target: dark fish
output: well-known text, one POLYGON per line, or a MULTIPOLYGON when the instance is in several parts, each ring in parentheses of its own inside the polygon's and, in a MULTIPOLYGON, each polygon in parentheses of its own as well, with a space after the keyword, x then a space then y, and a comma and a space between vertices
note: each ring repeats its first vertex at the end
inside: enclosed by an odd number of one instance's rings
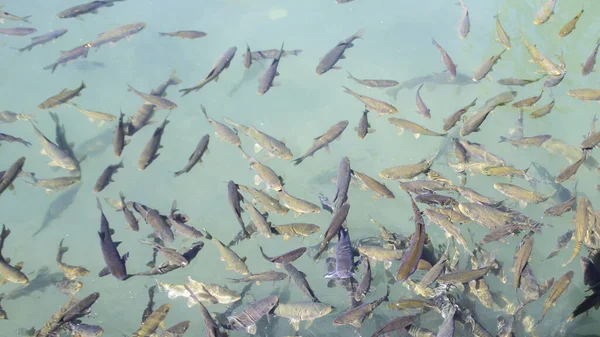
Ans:
POLYGON ((293 262, 302 256, 306 252, 307 248, 303 247, 290 251, 278 256, 274 257, 270 257, 265 254, 262 247, 259 246, 260 251, 264 259, 270 262, 274 263, 278 266, 293 262))
POLYGON ((0 29, 0 34, 4 35, 13 36, 23 36, 31 34, 37 32, 37 29, 33 28, 23 27, 14 27, 10 28, 4 28, 0 29))
POLYGON ((446 132, 455 126, 456 124, 467 111, 476 104, 477 98, 474 100, 468 105, 462 108, 455 112, 447 118, 443 120, 444 124, 442 129, 445 133, 446 132))
POLYGON ((452 75, 452 79, 456 77, 457 76, 456 67, 452 59, 444 49, 437 43, 435 39, 432 38, 432 42, 433 44, 438 50, 442 56, 442 60, 444 63, 448 72, 452 75))
POLYGON ((124 254, 122 258, 117 249, 120 242, 114 242, 112 239, 111 232, 108 221, 103 212, 99 198, 97 198, 97 206, 101 213, 100 231, 98 232, 100 239, 101 247, 104 259, 107 267, 102 270, 99 275, 101 277, 111 274, 119 280, 125 280, 132 276, 127 274, 126 263, 129 253, 124 254))
POLYGON ((165 330, 159 337, 181 337, 186 333, 189 328, 190 324, 189 320, 185 321, 183 321, 172 326, 165 330))
POLYGON ((367 134, 369 133, 373 133, 377 130, 371 128, 369 123, 368 120, 367 114, 369 113, 369 110, 365 109, 362 114, 362 117, 360 118, 358 126, 353 129, 357 132, 359 139, 364 139, 367 134))
POLYGON ((425 240, 425 224, 421 213, 410 193, 407 192, 410 198, 414 215, 415 231, 411 239, 409 247, 405 252, 398 270, 396 277, 396 281, 402 282, 406 280, 409 276, 413 274, 417 267, 422 254, 425 240))
POLYGON ((544 213, 545 216, 560 216, 563 214, 572 210, 575 204, 576 198, 575 194, 574 196, 567 200, 559 204, 550 207, 545 210, 544 213))
POLYGON ((58 13, 55 17, 59 19, 76 18, 83 20, 81 16, 89 13, 96 14, 101 7, 112 7, 114 2, 123 1, 126 0, 99 0, 97 1, 93 1, 83 4, 74 6, 58 13))
POLYGON ((294 160, 294 165, 298 165, 304 160, 309 157, 313 156, 318 150, 323 149, 328 149, 330 143, 339 138, 350 122, 348 120, 344 120, 335 124, 328 129, 321 135, 315 138, 313 145, 306 151, 306 153, 299 158, 294 160))
MULTIPOLYGON (((167 221, 156 209, 147 208, 140 213, 153 230, 155 232, 151 236, 159 238, 168 244, 172 243, 174 240, 174 235, 167 221)), ((134 203, 134 206, 138 212, 140 212, 138 203, 134 203)))
POLYGON ((105 332, 100 326, 94 325, 90 325, 82 323, 76 323, 70 322, 68 328, 75 336, 88 337, 96 337, 101 335, 105 332))
POLYGON ((544 78, 544 76, 538 77, 540 78, 529 80, 531 79, 529 79, 507 78, 498 80, 497 83, 502 84, 500 85, 517 86, 524 86, 533 83, 537 82, 543 78, 544 78))
POLYGON ((113 181, 113 175, 116 174, 119 169, 124 167, 123 160, 117 164, 113 165, 109 165, 102 173, 98 178, 94 187, 93 190, 94 193, 97 193, 103 190, 113 181))
POLYGON ((183 92, 182 97, 192 92, 200 90, 204 86, 210 82, 217 79, 224 70, 228 68, 238 48, 234 46, 229 48, 226 52, 217 59, 217 61, 208 74, 205 79, 200 82, 196 85, 192 87, 179 90, 181 92, 183 92))
MULTIPOLYGON (((136 273, 135 275, 142 276, 146 276, 163 275, 170 272, 175 270, 181 268, 180 266, 171 264, 165 262, 160 265, 152 268, 148 271, 136 273)), ((183 251, 181 255, 190 263, 197 255, 204 245, 203 241, 200 241, 193 244, 190 248, 183 251)))
POLYGON ((27 23, 30 23, 29 18, 32 17, 31 15, 22 17, 17 16, 7 12, 1 11, 0 12, 0 23, 4 23, 4 20, 19 21, 27 23))
POLYGON ((258 94, 263 95, 272 87, 279 84, 274 82, 275 77, 279 75, 278 70, 277 72, 278 67, 283 51, 283 42, 278 56, 274 58, 271 64, 267 69, 259 81, 258 94))
POLYGON ((362 39, 366 29, 362 28, 351 36, 341 41, 321 59, 316 69, 316 74, 321 75, 332 69, 340 69, 334 65, 341 59, 344 58, 344 54, 345 50, 354 46, 352 42, 356 39, 362 39))
POLYGON ((593 73, 599 48, 600 48, 600 39, 596 42, 596 46, 593 51, 590 55, 586 60, 586 61, 582 66, 582 76, 588 76, 592 71, 593 73))
POLYGON ((248 333, 253 335, 256 334, 257 328, 256 324, 260 319, 266 315, 278 304, 279 300, 278 296, 269 296, 253 303, 235 316, 228 317, 229 323, 224 327, 229 330, 240 330, 244 329, 248 333))
POLYGON ((354 292, 354 300, 357 302, 361 302, 368 293, 371 287, 372 277, 371 269, 370 264, 368 258, 364 258, 363 263, 364 269, 363 276, 361 279, 354 292))
POLYGON ((520 284, 521 274, 525 266, 528 262, 531 255, 534 243, 533 232, 529 232, 528 234, 524 236, 522 240, 515 253, 515 257, 513 266, 514 272, 514 279, 513 286, 515 290, 519 289, 520 284))
POLYGON ((113 147, 116 158, 120 158, 123 151, 124 147, 130 142, 125 140, 125 129, 123 121, 124 114, 121 110, 114 139, 113 143, 113 147))
POLYGON ((209 138, 209 134, 205 134, 200 140, 191 156, 188 158, 188 162, 185 167, 181 170, 174 172, 175 177, 176 177, 184 173, 190 172, 191 169, 198 163, 202 163, 202 158, 204 154, 208 151, 209 138))
POLYGON ((318 253, 314 257, 314 261, 318 260, 321 255, 326 249, 328 244, 333 238, 337 236, 340 230, 345 222, 349 212, 350 204, 346 203, 342 205, 342 207, 334 212, 328 228, 324 235, 323 240, 320 245, 318 253))
POLYGON ((593 290, 594 294, 600 292, 600 287, 598 287, 600 284, 600 271, 590 259, 586 257, 580 257, 580 260, 583 272, 584 285, 590 286, 590 290, 593 290))
POLYGON ((59 38, 69 31, 66 29, 57 29, 49 32, 43 35, 37 36, 31 38, 31 43, 24 47, 17 49, 21 52, 26 51, 30 51, 36 46, 41 45, 59 38))
POLYGON ((81 95, 81 91, 86 88, 86 84, 82 81, 81 85, 77 88, 73 89, 64 89, 59 93, 47 99, 38 106, 39 109, 49 109, 60 105, 66 103, 70 100, 81 95))
POLYGON ((0 195, 8 188, 9 188, 16 179, 21 172, 24 165, 26 159, 25 157, 21 157, 14 163, 8 168, 0 180, 0 195))
POLYGON ((188 287, 188 285, 184 285, 185 289, 189 292, 191 298, 193 299, 198 303, 200 311, 206 327, 205 326, 207 337, 221 337, 227 335, 221 333, 219 325, 215 321, 213 317, 196 295, 193 290, 188 287))
POLYGON ((160 143, 166 126, 169 122, 167 118, 170 116, 168 114, 160 126, 156 128, 151 138, 146 144, 142 152, 138 161, 138 170, 142 171, 148 167, 153 161, 157 159, 160 154, 158 152, 162 147, 160 143))
POLYGON ((362 304, 358 306, 350 308, 344 312, 334 319, 333 324, 334 326, 349 325, 353 326, 356 329, 360 329, 363 321, 384 301, 389 301, 389 292, 390 290, 388 285, 386 294, 382 297, 372 302, 362 304))
POLYGON ((348 200, 348 192, 351 179, 351 173, 350 162, 348 157, 343 157, 338 167, 336 183, 336 193, 333 200, 333 210, 336 211, 340 209, 348 200))
POLYGON ((431 118, 430 110, 426 105, 422 99, 420 95, 420 91, 424 84, 421 84, 417 90, 416 94, 416 98, 417 112, 427 119, 431 118))
POLYGON ((241 216, 241 213, 245 211, 243 209, 240 204, 245 201, 244 198, 239 191, 238 185, 232 181, 228 181, 228 200, 238 221, 246 238, 250 238, 250 235, 246 229, 245 225, 241 216))
POLYGON ((353 252, 352 246, 347 228, 342 227, 338 233, 338 241, 336 245, 336 261, 335 270, 323 276, 327 279, 350 279, 354 275, 353 270, 354 269, 353 252))
POLYGON ((42 69, 46 70, 51 69, 53 73, 60 64, 66 65, 70 61, 75 60, 81 57, 86 58, 88 54, 89 50, 93 45, 90 43, 86 43, 80 46, 79 46, 67 51, 61 51, 61 55, 57 61, 52 64, 47 66, 42 69))
MULTIPOLYGON (((574 230, 570 230, 565 233, 561 235, 557 238, 557 248, 550 253, 546 259, 550 259, 554 257, 565 247, 566 247, 571 240, 574 233, 574 230)), ((583 259, 582 262, 583 264, 583 259)))
POLYGON ((305 274, 301 272, 297 269, 290 263, 284 264, 284 268, 288 274, 291 280, 300 290, 306 298, 310 299, 314 302, 320 302, 314 293, 314 292, 306 279, 305 274))
POLYGON ((155 306, 154 298, 157 286, 153 284, 148 290, 148 296, 149 298, 146 307, 143 312, 141 322, 143 323, 154 310, 154 304, 155 306))
POLYGON ((432 85, 449 85, 456 86, 458 90, 463 86, 478 84, 479 82, 472 81, 471 77, 467 76, 463 74, 457 73, 456 78, 453 79, 452 75, 448 72, 441 72, 439 73, 435 73, 428 75, 416 77, 402 82, 397 86, 387 91, 387 94, 391 96, 395 101, 397 97, 400 90, 405 89, 412 89, 424 83, 432 85))
POLYGON ((393 319, 374 333, 373 333, 371 337, 376 337, 384 334, 388 334, 394 331, 404 330, 413 323, 417 320, 417 316, 413 315, 407 316, 397 317, 393 319))
POLYGON ((185 39, 195 39, 205 37, 207 34, 204 32, 192 30, 184 30, 182 31, 171 32, 161 33, 157 33, 161 36, 164 36, 177 37, 185 39))
POLYGON ((67 323, 79 318, 83 317, 91 312, 90 307, 99 299, 100 294, 96 292, 89 295, 83 299, 79 301, 74 305, 65 313, 64 313, 59 322, 63 323, 67 323))

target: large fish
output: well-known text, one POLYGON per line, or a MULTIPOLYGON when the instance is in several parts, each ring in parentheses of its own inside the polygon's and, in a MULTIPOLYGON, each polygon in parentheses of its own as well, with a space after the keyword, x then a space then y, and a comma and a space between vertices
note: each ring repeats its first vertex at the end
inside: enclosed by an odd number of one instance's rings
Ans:
POLYGON ((126 265, 126 261, 130 253, 127 253, 121 256, 117 249, 120 242, 113 241, 108 221, 103 212, 100 201, 97 197, 97 206, 101 213, 100 230, 98 233, 100 238, 101 248, 105 262, 107 266, 100 272, 99 276, 102 277, 111 274, 119 280, 125 280, 132 276, 127 274, 126 265))
POLYGON ((192 87, 178 90, 183 93, 182 96, 184 96, 192 92, 200 90, 204 86, 210 82, 214 80, 216 81, 221 73, 228 68, 238 48, 234 46, 225 51, 225 53, 219 57, 207 76, 200 82, 196 85, 192 87))
POLYGON ((348 120, 344 120, 335 124, 328 129, 321 135, 316 138, 313 144, 306 152, 306 153, 299 158, 294 160, 294 165, 298 165, 307 158, 313 156, 318 150, 323 149, 328 149, 330 143, 339 138, 350 122, 348 120))
POLYGON ((344 57, 344 52, 349 48, 354 46, 352 42, 356 39, 362 39, 365 32, 365 28, 361 28, 361 29, 351 36, 341 41, 322 58, 319 63, 316 69, 316 74, 321 75, 332 69, 338 69, 340 68, 335 66, 338 61, 344 57))

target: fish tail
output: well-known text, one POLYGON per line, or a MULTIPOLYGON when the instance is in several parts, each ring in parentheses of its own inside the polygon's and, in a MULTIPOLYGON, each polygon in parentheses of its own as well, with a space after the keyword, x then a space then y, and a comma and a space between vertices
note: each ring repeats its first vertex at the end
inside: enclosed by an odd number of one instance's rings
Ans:
POLYGON ((29 16, 22 17, 21 20, 29 24, 31 24, 31 22, 29 20, 30 17, 31 19, 32 15, 27 15, 29 16))
POLYGON ((193 88, 187 88, 179 90, 179 92, 183 92, 184 93, 180 96, 182 97, 187 95, 196 89, 193 88))
POLYGON ((240 283, 241 281, 240 279, 228 278, 228 280, 232 283, 240 283))
POLYGON ((63 247, 63 243, 64 239, 62 239, 59 244, 59 247, 57 255, 56 260, 58 263, 62 263, 62 258, 64 254, 65 253, 67 252, 69 248, 67 247, 63 247))
POLYGON ((121 191, 120 190, 119 194, 121 201, 125 206, 125 196, 123 192, 121 191))
POLYGON ((168 82, 172 85, 174 85, 182 83, 182 80, 177 77, 177 72, 174 70, 173 70, 169 78, 168 82))
POLYGON ((97 198, 97 207, 102 213, 103 211, 102 206, 99 198, 97 196, 96 200, 97 198))
POLYGON ((500 136, 499 139, 499 143, 505 142, 509 140, 505 137, 503 136, 500 136))
POLYGON ((301 157, 300 158, 293 160, 294 166, 296 166, 300 164, 304 159, 305 158, 301 157))
POLYGON ((354 38, 359 39, 363 39, 363 37, 365 33, 366 29, 363 27, 364 28, 360 28, 353 36, 354 38))
POLYGON ((302 50, 297 49, 299 50, 294 50, 292 51, 293 55, 297 56, 301 54, 302 52, 302 50))

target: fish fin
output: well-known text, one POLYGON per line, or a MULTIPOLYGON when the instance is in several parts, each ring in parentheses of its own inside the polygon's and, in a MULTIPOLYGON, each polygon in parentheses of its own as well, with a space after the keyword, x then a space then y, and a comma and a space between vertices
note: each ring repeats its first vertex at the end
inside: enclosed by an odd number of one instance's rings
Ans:
POLYGON ((255 335, 257 331, 257 327, 254 323, 253 325, 247 327, 246 329, 247 333, 252 334, 250 335, 255 335))
POLYGON ((262 148, 259 144, 255 144, 254 147, 254 152, 257 153, 261 151, 262 149, 262 148))
POLYGON ((159 323, 159 327, 164 330, 166 329, 166 325, 164 320, 159 323))
POLYGON ((257 175, 255 175, 254 178, 254 184, 256 185, 260 185, 260 184, 262 181, 262 179, 257 175))
POLYGON ((103 277, 108 275, 111 274, 108 268, 109 267, 104 267, 99 273, 98 275, 99 277, 103 277))
POLYGON ((392 265, 392 261, 385 261, 384 264, 384 269, 388 270, 389 269, 390 269, 392 265))
POLYGON ((400 137, 404 132, 404 128, 398 127, 398 131, 397 133, 400 137))
MULTIPOLYGON (((116 249, 121 243, 121 241, 115 241, 114 243, 113 241, 113 245, 116 249)), ((111 234, 112 236, 112 233, 111 234)))
POLYGON ((414 133, 414 135, 415 139, 419 139, 421 135, 420 133, 414 133))
POLYGON ((300 320, 294 319, 290 319, 290 324, 294 329, 295 331, 299 331, 300 327, 300 320))
POLYGON ((523 208, 525 208, 527 206, 527 202, 526 202, 522 200, 521 200, 518 202, 520 207, 523 208))
POLYGON ((284 241, 288 241, 290 238, 290 236, 286 234, 285 233, 283 237, 284 241))
POLYGON ((368 128, 367 131, 367 133, 375 133, 376 131, 376 129, 372 128, 368 128))

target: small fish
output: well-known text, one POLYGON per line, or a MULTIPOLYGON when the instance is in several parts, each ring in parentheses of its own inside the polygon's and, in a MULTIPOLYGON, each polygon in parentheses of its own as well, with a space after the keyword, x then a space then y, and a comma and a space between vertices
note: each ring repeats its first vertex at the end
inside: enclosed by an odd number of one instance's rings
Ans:
POLYGON ((486 105, 481 110, 474 113, 466 119, 460 129, 459 134, 461 137, 465 137, 469 135, 474 132, 480 131, 480 127, 494 109, 486 105))
POLYGON ((442 129, 445 133, 446 132, 453 128, 456 124, 462 117, 465 113, 467 113, 470 108, 476 105, 477 98, 471 102, 471 103, 460 109, 455 112, 448 117, 443 120, 444 123, 442 129))
MULTIPOLYGON (((561 235, 557 238, 557 242, 556 249, 551 252, 547 257, 546 260, 550 259, 554 257, 565 247, 566 247, 571 240, 574 232, 574 230, 570 230, 565 233, 561 235)), ((584 259, 584 257, 581 258, 584 259)))
POLYGON ((475 70, 474 71, 474 75, 472 79, 475 83, 483 79, 491 72, 493 67, 501 57, 507 50, 508 49, 505 49, 497 55, 492 56, 475 70))
POLYGON ((558 299, 568 288, 574 275, 574 271, 569 271, 562 275, 559 280, 555 282, 549 292, 549 294, 544 303, 543 310, 540 318, 537 323, 538 325, 542 321, 550 307, 556 304, 556 302, 558 299))
POLYGON ((131 276, 127 274, 126 263, 129 253, 127 253, 122 256, 118 252, 117 248, 120 242, 114 242, 112 238, 111 231, 108 221, 103 212, 100 201, 97 197, 97 206, 101 213, 100 230, 98 233, 101 241, 101 248, 105 262, 107 266, 100 272, 99 276, 103 276, 111 274, 119 280, 126 280, 131 276))
POLYGON ((0 29, 0 34, 4 35, 13 36, 24 36, 32 34, 38 31, 34 28, 22 27, 13 27, 11 28, 4 28, 0 29))
POLYGON ((369 189, 376 193, 374 199, 378 196, 385 198, 395 199, 394 193, 388 189, 386 185, 372 178, 361 172, 353 170, 351 172, 352 176, 357 178, 369 189))
POLYGON ((548 21, 554 12, 554 9, 557 2, 557 0, 549 0, 536 12, 535 17, 533 22, 535 25, 539 25, 544 23, 548 21))
POLYGON ((335 140, 339 138, 350 122, 346 119, 335 124, 328 129, 321 135, 315 138, 313 145, 307 150, 305 154, 298 158, 294 160, 294 166, 298 165, 307 158, 313 156, 318 150, 323 149, 328 149, 330 144, 335 140))
POLYGON ((539 136, 526 137, 522 137, 518 139, 510 139, 501 136, 499 143, 507 142, 515 146, 520 147, 526 148, 532 146, 539 147, 543 145, 543 143, 547 141, 553 137, 550 135, 537 135, 539 136))
POLYGON ((293 236, 300 237, 303 239, 308 236, 319 231, 320 231, 320 227, 316 225, 307 223, 290 223, 292 224, 287 224, 275 226, 272 227, 273 232, 279 235, 283 235, 284 241, 290 240, 288 239, 293 236))
POLYGON ((116 174, 119 169, 124 167, 122 159, 118 164, 113 165, 109 165, 101 174, 98 178, 92 192, 96 193, 101 192, 105 188, 112 182, 114 182, 113 175, 116 174))
POLYGON ((70 100, 81 95, 81 91, 87 87, 83 81, 78 88, 74 89, 64 89, 59 93, 47 99, 38 106, 39 109, 49 109, 60 105, 66 103, 70 100))
POLYGON ((584 88, 582 89, 572 89, 567 91, 567 95, 580 100, 589 101, 593 100, 598 101, 600 100, 600 89, 592 89, 584 88))
POLYGON ((435 39, 432 38, 432 41, 433 45, 437 48, 440 53, 442 57, 442 61, 443 61, 446 67, 446 68, 451 75, 453 80, 457 75, 456 67, 458 67, 454 63, 452 59, 444 49, 437 43, 435 39))
POLYGON ((69 326, 68 328, 74 335, 84 337, 96 337, 102 335, 105 331, 99 326, 95 325, 91 325, 80 323, 76 324, 72 322, 69 322, 69 326))
POLYGON ((91 120, 89 121, 100 121, 100 126, 101 126, 106 122, 111 122, 117 119, 117 117, 111 114, 106 113, 98 111, 94 111, 86 109, 80 107, 76 104, 71 102, 66 102, 66 104, 75 108, 81 113, 86 116, 91 120))
POLYGON ((10 234, 12 232, 3 225, 2 230, 0 234, 0 275, 7 281, 12 283, 21 284, 25 285, 29 283, 28 277, 23 273, 19 267, 10 265, 10 259, 5 258, 2 254, 2 250, 5 246, 6 239, 10 234))
POLYGON ((355 92, 344 86, 344 92, 349 94, 353 96, 359 100, 365 105, 365 109, 372 111, 376 111, 378 114, 378 116, 382 115, 397 114, 397 109, 393 106, 383 101, 372 98, 372 97, 361 95, 355 92))
POLYGON ((8 188, 10 187, 22 171, 26 159, 25 157, 21 157, 14 162, 4 173, 0 179, 0 195, 8 188))
POLYGON ((462 11, 462 14, 460 20, 459 19, 458 32, 459 38, 464 39, 466 38, 470 30, 470 22, 468 10, 463 0, 460 0, 456 3, 461 7, 462 11))
POLYGON ((200 140, 193 152, 188 159, 188 163, 186 164, 184 168, 174 173, 174 177, 180 176, 182 174, 187 173, 198 163, 202 163, 202 158, 204 154, 208 151, 209 138, 209 134, 205 134, 200 140))
POLYGON ((584 12, 584 11, 583 7, 580 12, 572 19, 559 30, 558 37, 563 38, 570 34, 576 27, 576 25, 581 16, 584 12))
POLYGON ((322 58, 316 68, 317 75, 321 75, 332 69, 338 69, 340 68, 335 66, 339 60, 344 58, 344 52, 349 48, 354 46, 352 42, 356 39, 362 39, 365 32, 365 28, 361 28, 361 29, 351 36, 341 41, 322 58))
POLYGON ((428 108, 422 99, 420 95, 420 91, 423 86, 423 84, 421 84, 417 90, 416 94, 416 98, 417 112, 423 116, 427 119, 431 119, 430 109, 428 108))
POLYGON ((369 110, 365 109, 362 114, 362 117, 360 118, 358 126, 353 129, 357 132, 359 139, 364 139, 368 133, 375 133, 376 130, 372 128, 368 120, 367 114, 369 113, 369 110))
POLYGON ((575 204, 576 198, 575 194, 574 196, 573 196, 569 199, 557 205, 549 207, 544 211, 544 215, 547 216, 560 216, 563 214, 572 210, 575 204))
POLYGON ((549 114, 552 110, 555 104, 555 100, 553 96, 551 103, 548 104, 536 110, 529 115, 531 119, 539 118, 543 117, 549 114))
POLYGON ((182 96, 184 96, 192 92, 198 91, 203 87, 210 82, 214 80, 216 81, 221 73, 228 68, 238 48, 234 46, 226 50, 224 54, 219 57, 207 76, 200 82, 196 85, 192 87, 178 90, 183 93, 182 96))
POLYGON ((416 139, 420 138, 421 135, 430 136, 444 137, 447 133, 439 133, 428 129, 418 124, 405 119, 398 118, 394 117, 389 117, 387 121, 398 129, 398 135, 402 135, 405 130, 411 131, 416 139))
POLYGON ((40 45, 44 45, 45 43, 53 41, 59 38, 69 31, 66 29, 56 29, 42 35, 33 37, 31 39, 31 43, 24 47, 17 49, 21 52, 26 51, 30 51, 36 46, 40 45))
POLYGON ((258 211, 252 204, 246 202, 246 208, 250 214, 250 218, 256 227, 257 231, 265 236, 265 238, 270 238, 272 231, 270 222, 267 219, 268 214, 263 214, 258 211))
POLYGON ((272 313, 279 317, 287 318, 296 332, 300 329, 300 321, 306 321, 305 329, 308 329, 312 324, 315 319, 322 317, 330 313, 335 308, 331 305, 323 303, 307 302, 299 302, 295 303, 279 303, 272 313))
POLYGON ((59 246, 56 261, 59 267, 63 271, 65 278, 69 280, 73 280, 77 278, 89 275, 89 270, 83 267, 79 266, 74 266, 66 264, 62 262, 62 258, 69 248, 63 246, 64 239, 62 239, 59 244, 59 246))
MULTIPOLYGON (((251 52, 251 57, 253 61, 259 61, 265 59, 272 59, 276 57, 279 53, 281 51, 278 49, 268 49, 270 50, 266 50, 251 52)), ((285 51, 285 49, 281 57, 292 56, 290 55, 296 56, 301 55, 299 54, 303 51, 296 49, 298 50, 293 50, 285 51)))
POLYGON ((323 240, 320 245, 318 253, 313 257, 315 261, 319 259, 321 255, 326 249, 328 244, 333 238, 337 236, 339 231, 342 227, 345 222, 349 212, 350 204, 346 203, 334 212, 328 228, 324 235, 323 240))
POLYGON ((125 130, 123 122, 123 119, 124 115, 122 111, 120 113, 119 120, 117 126, 113 143, 113 149, 116 157, 119 159, 125 146, 129 144, 129 140, 125 140, 125 130))
MULTIPOLYGON (((248 44, 246 42, 247 46, 246 52, 243 56, 243 65, 246 70, 247 70, 251 67, 253 59, 252 57, 252 53, 248 44)), ((282 54, 281 56, 283 56, 282 54)))
POLYGON ((119 192, 119 194, 121 202, 121 209, 124 215, 125 219, 127 223, 133 231, 139 231, 139 225, 138 220, 130 209, 125 201, 125 197, 123 193, 124 192, 119 192))
POLYGON ((348 78, 353 80, 358 83, 366 86, 370 88, 386 88, 393 87, 399 84, 400 83, 394 80, 386 80, 364 79, 359 79, 353 76, 351 73, 347 72, 348 76, 348 78))
POLYGON ((524 236, 515 253, 514 261, 513 265, 514 273, 514 279, 513 286, 515 290, 519 289, 520 285, 521 274, 529 260, 533 249, 534 241, 533 232, 529 232, 528 234, 524 236))
POLYGON ((50 166, 57 166, 65 169, 71 171, 78 170, 78 165, 75 159, 72 158, 68 153, 52 142, 32 123, 32 125, 42 148, 41 153, 48 156, 52 160, 47 164, 50 166))
POLYGON ((536 79, 529 79, 511 78, 507 78, 498 80, 497 83, 502 84, 500 85, 515 86, 524 86, 533 83, 537 82, 543 78, 545 77, 543 76, 540 77, 536 79))
POLYGON ((97 50, 101 46, 105 44, 111 43, 115 43, 124 38, 130 39, 134 35, 146 28, 146 23, 136 23, 134 24, 129 24, 118 27, 106 32, 99 34, 97 38, 90 43, 94 46, 97 50))
POLYGON ((101 7, 111 7, 115 4, 113 2, 124 1, 126 0, 96 0, 98 1, 93 1, 79 5, 77 5, 60 12, 56 16, 57 19, 75 18, 83 20, 81 16, 89 13, 96 14, 101 7))
POLYGON ((354 270, 353 252, 352 245, 350 241, 350 237, 347 228, 342 227, 338 233, 338 241, 336 244, 336 259, 335 268, 330 272, 325 275, 324 278, 329 279, 349 279, 354 276, 353 268, 354 270))
POLYGON ((557 175, 555 179, 555 183, 559 184, 569 179, 575 175, 580 167, 585 161, 587 159, 587 155, 585 153, 581 158, 560 171, 559 175, 557 175))
POLYGON ((384 169, 379 174, 380 177, 384 179, 395 180, 411 180, 416 177, 428 171, 432 165, 435 157, 423 159, 417 163, 397 166, 384 169))
POLYGON ((207 35, 205 32, 198 31, 192 30, 181 30, 183 31, 169 32, 161 32, 157 33, 161 36, 163 36, 178 37, 184 39, 194 39, 201 38, 207 35))
POLYGON ((206 238, 212 241, 218 249, 221 256, 221 260, 225 262, 228 266, 228 269, 232 270, 242 275, 246 275, 250 274, 247 266, 245 263, 245 258, 241 258, 232 250, 226 247, 222 242, 215 238, 206 231, 206 229, 203 229, 205 233, 206 238))
POLYGON ((88 315, 91 311, 91 306, 99 299, 100 294, 96 292, 89 295, 76 303, 67 310, 62 316, 59 320, 59 324, 64 324, 82 317, 88 315))
POLYGON ((207 115, 206 108, 202 104, 201 109, 205 117, 209 124, 213 127, 216 137, 222 141, 240 147, 241 145, 241 141, 237 133, 224 124, 216 121, 207 115))
POLYGON ((22 144, 28 147, 30 147, 32 144, 29 142, 24 140, 24 139, 6 134, 4 133, 0 133, 0 142, 3 141, 7 142, 14 143, 14 142, 22 144))
POLYGON ((81 57, 86 58, 88 54, 89 50, 93 45, 90 43, 86 43, 76 47, 70 50, 66 51, 61 51, 61 55, 58 60, 42 69, 47 70, 51 70, 53 74, 57 67, 62 64, 64 66, 70 61, 76 60, 81 57))
POLYGON ((254 335, 257 331, 256 323, 264 316, 273 310, 279 303, 279 298, 276 296, 269 296, 259 300, 251 304, 235 316, 228 317, 228 324, 223 327, 229 330, 246 330, 247 333, 254 335))
POLYGON ((228 201, 233 210, 237 220, 241 227, 244 234, 245 234, 246 238, 250 238, 250 235, 246 229, 245 225, 241 216, 242 211, 243 213, 243 209, 240 204, 245 201, 244 198, 239 191, 239 186, 232 181, 228 181, 228 201))
POLYGON ((363 263, 364 269, 363 276, 360 281, 355 290, 354 295, 354 300, 358 302, 362 301, 369 291, 371 287, 372 277, 371 269, 369 259, 363 259, 363 263))
POLYGON ((184 255, 178 253, 175 249, 164 247, 163 245, 153 242, 146 241, 141 239, 140 243, 146 244, 151 246, 159 252, 167 261, 169 265, 174 265, 180 267, 186 267, 189 263, 189 262, 184 255))
POLYGON ((279 85, 278 83, 274 82, 275 77, 279 75, 278 70, 279 63, 283 52, 283 42, 282 44, 279 55, 273 59, 272 63, 267 69, 259 81, 258 94, 263 96, 271 87, 279 85))
POLYGON ((512 104, 512 107, 517 108, 521 108, 533 106, 536 102, 540 100, 544 92, 543 86, 542 89, 539 95, 537 96, 529 97, 516 102, 512 104))
POLYGON ((496 28, 497 36, 498 36, 496 40, 502 44, 506 49, 510 49, 511 47, 510 37, 508 35, 505 31, 500 22, 499 18, 500 10, 497 10, 497 14, 494 16, 496 19, 496 28))
POLYGON ((581 248, 586 231, 587 232, 589 220, 590 215, 588 211, 589 201, 583 197, 578 197, 577 204, 576 212, 574 221, 575 227, 575 232, 574 236, 575 246, 571 255, 568 261, 562 264, 563 267, 565 267, 577 257, 581 248))
POLYGON ((582 67, 582 76, 586 76, 595 71, 594 68, 596 61, 597 54, 600 47, 600 39, 596 42, 596 46, 593 51, 588 58, 587 58, 585 63, 581 65, 582 67))
POLYGON ((169 122, 168 118, 169 116, 168 114, 160 126, 156 128, 150 140, 146 143, 138 160, 138 170, 143 171, 152 163, 157 159, 160 154, 158 152, 162 147, 160 143, 166 126, 169 122))
POLYGON ((144 99, 145 102, 155 105, 155 109, 163 109, 170 110, 175 109, 179 106, 173 102, 162 97, 153 95, 152 94, 148 95, 138 91, 130 85, 128 85, 129 91, 133 92, 140 97, 144 99))
POLYGON ((232 283, 249 282, 254 282, 259 286, 262 282, 266 282, 273 281, 271 282, 280 281, 285 279, 289 276, 286 273, 271 271, 255 274, 251 274, 242 278, 236 279, 229 279, 232 283))
POLYGON ((362 323, 379 305, 385 301, 389 301, 389 285, 387 288, 386 294, 380 298, 372 302, 362 304, 358 306, 352 307, 348 309, 333 320, 333 326, 350 325, 357 329, 361 329, 362 323))
POLYGON ((29 24, 30 23, 29 18, 32 17, 31 15, 22 17, 17 16, 7 12, 1 11, 0 12, 0 23, 4 23, 4 20, 19 21, 24 22, 29 24))
POLYGON ((156 310, 150 314, 147 318, 141 325, 132 335, 132 337, 149 337, 153 335, 165 319, 169 312, 171 308, 171 304, 163 304, 156 310))
POLYGON ((412 196, 409 192, 408 194, 411 200, 412 208, 414 215, 415 231, 411 239, 410 244, 403 257, 396 276, 396 280, 400 282, 404 281, 414 273, 416 269, 422 254, 426 235, 425 230, 425 224, 421 213, 412 196))

